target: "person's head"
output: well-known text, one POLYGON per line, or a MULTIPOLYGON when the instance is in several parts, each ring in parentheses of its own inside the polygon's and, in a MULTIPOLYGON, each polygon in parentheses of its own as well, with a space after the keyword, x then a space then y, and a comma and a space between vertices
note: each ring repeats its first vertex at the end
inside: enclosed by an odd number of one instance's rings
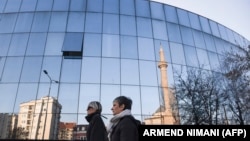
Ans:
POLYGON ((101 114, 102 110, 102 104, 101 106, 100 102, 96 101, 91 101, 88 105, 87 110, 87 114, 97 113, 101 114))
POLYGON ((125 96, 120 96, 116 97, 113 101, 113 105, 111 109, 113 113, 113 115, 114 115, 118 114, 127 109, 130 110, 131 110, 132 106, 132 100, 129 98, 125 96))

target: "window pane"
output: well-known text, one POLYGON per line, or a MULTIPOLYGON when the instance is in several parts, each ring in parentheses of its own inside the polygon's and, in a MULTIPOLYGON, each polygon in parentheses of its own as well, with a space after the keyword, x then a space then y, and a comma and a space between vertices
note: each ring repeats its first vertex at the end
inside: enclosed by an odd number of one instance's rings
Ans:
POLYGON ((209 20, 210 26, 211 26, 212 34, 218 37, 220 37, 219 29, 218 28, 218 24, 216 22, 209 20))
POLYGON ((103 33, 119 34, 119 19, 118 15, 110 14, 104 14, 103 17, 103 33))
POLYGON ((189 15, 191 26, 193 28, 199 30, 201 30, 200 21, 199 20, 199 16, 196 14, 192 13, 188 13, 189 15))
POLYGON ((49 31, 54 32, 65 32, 66 26, 67 17, 68 13, 64 12, 53 12, 51 16, 50 27, 49 26, 49 31))
POLYGON ((152 22, 153 26, 153 30, 154 38, 158 39, 167 40, 168 40, 167 34, 166 23, 162 21, 154 20, 152 22))
POLYGON ((81 60, 77 59, 65 59, 63 60, 62 69, 61 78, 60 82, 68 82, 66 83, 70 82, 79 83, 80 81, 80 77, 79 79, 81 67, 81 60), (75 75, 72 75, 73 74, 75 75))
POLYGON ((15 28, 15 32, 30 32, 31 26, 33 19, 33 13, 19 13, 19 14, 15 28))
POLYGON ((64 33, 48 33, 47 41, 45 51, 45 55, 61 55, 62 53, 61 54, 64 38, 64 33))
POLYGON ((147 1, 137 0, 135 1, 136 3, 136 15, 139 16, 146 17, 150 17, 150 9, 149 2, 147 1))
POLYGON ((120 53, 119 36, 117 35, 110 35, 106 34, 106 36, 104 33, 103 37, 102 48, 102 56, 107 57, 120 57, 120 53))
POLYGON ((0 56, 7 56, 8 51, 10 42, 11 40, 11 34, 0 34, 0 48, 1 52, 0 50, 0 56))
POLYGON ((102 39, 100 34, 87 34, 87 32, 84 36, 84 41, 83 52, 83 56, 101 56, 101 39, 102 39))
POLYGON ((119 0, 104 0, 104 7, 103 5, 104 9, 103 11, 105 12, 103 13, 119 13, 119 8, 118 10, 119 6, 119 0))
POLYGON ((156 78, 157 74, 156 70, 157 68, 156 63, 151 61, 140 61, 139 63, 140 69, 139 67, 140 73, 140 84, 146 86, 158 86, 157 81, 157 76, 156 78))
POLYGON ((139 55, 139 59, 146 60, 155 60, 154 51, 154 49, 153 40, 148 38, 138 38, 138 47, 139 55))
POLYGON ((160 47, 162 47, 164 53, 165 61, 168 62, 172 62, 171 59, 169 45, 170 44, 166 41, 158 40, 155 40, 154 42, 155 50, 155 54, 157 63, 159 60, 160 62, 160 57, 159 50, 160 52, 160 47))
POLYGON ((180 44, 174 43, 170 43, 170 49, 173 63, 184 65, 186 64, 185 62, 184 53, 183 46, 180 44))
POLYGON ((121 32, 122 35, 131 35, 136 36, 136 28, 135 17, 129 16, 120 16, 121 32))
POLYGON ((152 37, 152 26, 151 21, 150 19, 137 17, 137 28, 138 36, 146 37, 150 37, 148 38, 152 37))
POLYGON ((208 52, 209 59, 210 61, 211 69, 215 71, 221 72, 219 61, 217 54, 212 52, 208 52))
POLYGON ((5 7, 5 11, 6 13, 11 12, 18 12, 20 7, 20 5, 22 1, 23 0, 8 0, 5 7))
POLYGON ((83 34, 81 33, 66 33, 63 45, 62 51, 66 51, 81 52, 82 50, 83 34))
POLYGON ((209 24, 208 19, 200 16, 200 19, 202 30, 203 31, 207 33, 211 33, 210 25, 209 24))
POLYGON ((8 57, 6 60, 4 71, 2 77, 1 82, 19 82, 20 75, 21 73, 21 69, 23 62, 23 57, 8 57))
POLYGON ((7 1, 8 0, 1 0, 0 3, 0 13, 2 13, 4 11, 5 5, 7 1))
POLYGON ((210 51, 216 52, 215 44, 212 36, 207 34, 204 34, 204 37, 207 49, 210 51))
POLYGON ((183 26, 179 27, 181 28, 181 32, 183 43, 187 45, 194 46, 193 38, 193 34, 192 33, 191 28, 187 28, 183 26))
POLYGON ((135 85, 139 85, 139 75, 138 64, 138 60, 132 60, 126 59, 122 59, 121 62, 121 82, 122 84, 135 85))
POLYGON ((68 11, 69 7, 69 0, 54 0, 53 7, 53 11, 68 11))
MULTIPOLYGON (((46 70, 50 76, 52 80, 60 81, 59 79, 60 75, 61 65, 62 57, 60 56, 58 57, 45 57, 43 61, 43 63, 42 70, 46 70)), ((42 71, 40 77, 41 75, 40 82, 49 82, 48 76, 42 71)))
POLYGON ((194 40, 196 48, 197 47, 201 48, 206 49, 204 38, 202 32, 195 30, 193 30, 194 40))
POLYGON ((177 9, 177 11, 179 22, 180 24, 185 26, 190 27, 190 24, 188 15, 187 11, 181 9, 177 9))
POLYGON ((14 34, 12 38, 12 39, 8 53, 8 55, 13 56, 23 56, 25 53, 28 40, 28 38, 29 34, 14 34))
POLYGON ((53 3, 53 0, 38 0, 37 7, 37 11, 51 11, 53 3))
POLYGON ((120 14, 131 15, 135 15, 135 9, 134 0, 121 0, 120 3, 120 14))
POLYGON ((176 8, 172 6, 164 5, 165 11, 166 20, 169 22, 178 23, 178 18, 176 8))
POLYGON ((125 58, 138 59, 138 54, 137 41, 136 37, 126 36, 121 36, 121 58, 125 58))
POLYGON ((199 65, 197 56, 196 49, 194 47, 188 46, 184 46, 184 49, 186 61, 188 66, 197 67, 198 69, 199 65))
POLYGON ((142 94, 141 100, 142 106, 141 104, 142 109, 142 113, 149 114, 147 115, 146 116, 146 117, 151 116, 157 111, 160 107, 159 92, 158 87, 143 87, 142 85, 141 90, 141 96, 142 94), (151 103, 153 104, 148 104, 151 103), (149 97, 151 98, 148 98, 149 97))
POLYGON ((86 0, 71 0, 70 3, 71 1, 70 6, 70 11, 85 11, 86 9, 86 0))
POLYGON ((101 59, 99 58, 88 57, 84 57, 82 60, 82 67, 81 78, 81 82, 86 83, 100 83, 100 79, 101 73, 100 74, 101 59))
POLYGON ((47 34, 45 33, 31 33, 30 36, 26 52, 26 55, 42 55, 44 54, 44 50, 46 41, 47 34))
POLYGON ((0 100, 0 113, 12 113, 13 111, 13 107, 15 104, 16 95, 18 86, 17 85, 19 84, 0 84, 0 88, 1 94, 5 94, 1 96, 3 97, 0 100))
POLYGON ((68 22, 67 27, 67 32, 83 32, 84 30, 85 18, 85 14, 81 12, 69 12, 68 22))
POLYGON ((16 21, 17 15, 18 14, 4 14, 1 16, 0 29, 0 33, 12 33, 14 29, 16 21))
POLYGON ((23 68, 22 71, 21 80, 19 81, 24 82, 37 82, 39 81, 40 71, 41 71, 40 69, 42 65, 42 58, 40 57, 25 57, 24 62, 23 68))
POLYGON ((160 3, 157 3, 151 2, 150 5, 152 18, 154 19, 165 20, 164 12, 163 7, 164 6, 160 3))
POLYGON ((99 23, 102 23, 102 15, 98 13, 87 13, 86 16, 86 23, 85 32, 88 32, 101 33, 102 29, 102 24, 99 23))
POLYGON ((34 19, 32 27, 32 32, 46 32, 48 31, 50 16, 50 12, 38 12, 36 13, 35 14, 34 19))
POLYGON ((210 68, 207 52, 205 50, 201 49, 197 49, 197 52, 199 63, 200 68, 206 69, 210 70, 210 68))
POLYGON ((181 37, 179 25, 170 23, 167 23, 168 35, 169 41, 180 43, 182 42, 181 39, 181 37))
POLYGON ((35 11, 36 6, 37 2, 37 0, 22 0, 22 4, 20 10, 21 11, 35 11))
POLYGON ((89 0, 87 3, 87 11, 100 12, 102 12, 103 2, 103 0, 89 0))
POLYGON ((118 84, 120 84, 120 61, 119 59, 103 58, 102 60, 101 77, 101 83, 118 84))

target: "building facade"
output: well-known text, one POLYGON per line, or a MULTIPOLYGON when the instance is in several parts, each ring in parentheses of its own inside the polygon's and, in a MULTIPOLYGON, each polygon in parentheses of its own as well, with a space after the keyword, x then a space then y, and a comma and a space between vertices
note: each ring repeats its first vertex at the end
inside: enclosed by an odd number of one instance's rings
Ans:
MULTIPOLYGON (((57 110, 50 115, 56 117, 60 116, 60 122, 71 122, 81 125, 87 124, 85 118, 88 101, 96 100, 101 102, 103 106, 103 115, 109 118, 103 121, 108 124, 108 119, 112 117, 111 107, 113 99, 121 94, 133 98, 132 114, 138 119, 142 121, 153 116, 157 117, 161 111, 164 100, 162 96, 162 78, 161 69, 157 67, 160 60, 159 52, 161 44, 168 67, 166 72, 168 88, 172 88, 175 84, 174 73, 184 71, 190 68, 204 69, 213 72, 219 73, 223 71, 220 67, 223 53, 237 46, 247 46, 249 41, 234 31, 214 21, 200 15, 167 4, 144 0, 0 0, 0 109, 0 113, 9 115, 18 114, 23 102, 41 99, 46 96, 53 97, 62 105, 61 112, 57 110)), ((44 125, 40 125, 41 129, 48 128, 44 125)), ((29 126, 24 126, 25 130, 29 130, 29 126)), ((165 123, 160 120, 156 123, 165 123)), ((53 135, 58 134, 56 130, 53 135)), ((28 117, 25 122, 29 122, 28 117)))

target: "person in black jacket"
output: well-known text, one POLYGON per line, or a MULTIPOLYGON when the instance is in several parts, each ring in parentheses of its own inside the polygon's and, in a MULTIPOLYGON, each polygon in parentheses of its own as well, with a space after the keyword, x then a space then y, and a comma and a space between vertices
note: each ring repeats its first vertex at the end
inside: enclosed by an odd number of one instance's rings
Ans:
POLYGON ((102 109, 102 105, 97 101, 94 101, 90 102, 87 108, 87 114, 89 114, 85 117, 89 124, 87 131, 86 138, 87 136, 87 141, 108 141, 107 131, 105 125, 101 116, 102 109))
POLYGON ((110 122, 107 128, 109 139, 109 141, 137 141, 139 140, 139 136, 137 124, 135 123, 135 119, 131 113, 132 101, 130 98, 123 96, 119 96, 113 100, 113 105, 111 109, 113 113, 114 116, 110 119, 110 122))

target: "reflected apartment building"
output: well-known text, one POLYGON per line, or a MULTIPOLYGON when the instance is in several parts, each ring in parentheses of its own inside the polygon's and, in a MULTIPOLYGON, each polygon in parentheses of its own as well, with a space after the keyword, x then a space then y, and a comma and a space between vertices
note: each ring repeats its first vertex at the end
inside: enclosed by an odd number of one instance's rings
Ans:
MULTIPOLYGON (((5 127, 0 130, 0 139, 13 138, 13 133, 19 129, 27 139, 58 139, 59 131, 65 131, 58 129, 59 123, 75 123, 76 127, 84 126, 89 123, 85 120, 87 104, 91 101, 96 100, 101 102, 103 107, 102 114, 108 119, 103 119, 106 125, 113 115, 111 110, 113 99, 118 96, 123 95, 130 97, 133 101, 132 112, 135 117, 146 124, 179 124, 178 110, 175 106, 174 92, 175 72, 184 72, 191 68, 202 69, 218 74, 224 73, 220 66, 224 52, 234 49, 238 46, 245 47, 249 45, 249 41, 238 33, 217 22, 195 13, 163 3, 146 0, 0 0, 0 7, 0 127, 5 127), (41 106, 48 101, 50 109, 41 106), (50 101, 46 100, 49 96, 50 101)), ((83 130, 73 130, 73 138, 85 139, 83 130)))

